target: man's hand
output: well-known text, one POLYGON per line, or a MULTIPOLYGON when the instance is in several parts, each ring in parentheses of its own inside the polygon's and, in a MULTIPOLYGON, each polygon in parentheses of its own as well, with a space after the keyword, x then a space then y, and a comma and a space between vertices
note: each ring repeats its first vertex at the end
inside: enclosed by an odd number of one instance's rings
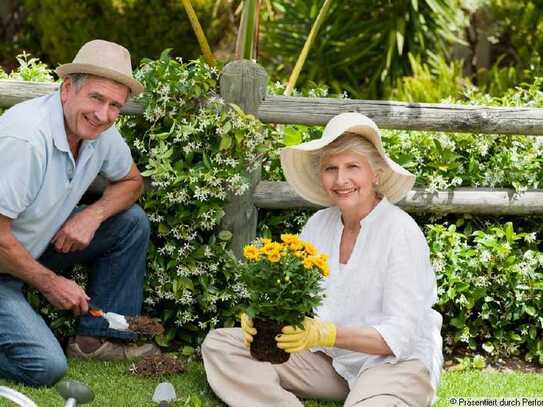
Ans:
POLYGON ((276 337, 277 347, 284 350, 289 353, 298 352, 317 346, 326 347, 330 347, 334 346, 336 338, 336 326, 331 322, 325 322, 305 317, 303 324, 303 329, 287 326, 282 329, 282 333, 276 337))
POLYGON ((66 253, 85 249, 89 245, 93 238, 102 221, 103 216, 100 210, 92 206, 89 206, 69 218, 55 235, 51 241, 57 251, 61 253, 66 253))
POLYGON ((247 314, 243 313, 240 315, 241 323, 241 328, 243 332, 244 340, 244 346, 249 347, 251 342, 253 341, 253 336, 256 335, 257 331, 254 327, 252 319, 251 319, 247 314))
POLYGON ((48 278, 47 282, 38 288, 51 304, 58 309, 67 310, 71 310, 76 315, 85 315, 88 311, 88 302, 90 299, 82 288, 73 281, 55 274, 48 278))

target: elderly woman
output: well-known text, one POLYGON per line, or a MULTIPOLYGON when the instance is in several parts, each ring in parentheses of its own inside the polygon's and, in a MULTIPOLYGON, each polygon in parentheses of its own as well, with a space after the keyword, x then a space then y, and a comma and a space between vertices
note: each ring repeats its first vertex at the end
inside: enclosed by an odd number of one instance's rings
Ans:
POLYGON ((322 284, 326 294, 325 302, 315 311, 316 319, 305 318, 304 329, 288 327, 276 338, 278 347, 292 353, 287 363, 276 365, 252 359, 247 346, 256 332, 247 316, 242 317, 242 328, 219 329, 210 332, 203 345, 202 350, 208 381, 215 392, 228 405, 245 407, 268 406, 301 406, 298 397, 344 401, 344 406, 403 406, 426 407, 435 398, 442 362, 440 329, 443 318, 431 308, 437 297, 436 281, 429 257, 429 250, 423 234, 413 219, 395 205, 413 186, 415 177, 386 156, 379 131, 373 120, 357 113, 342 113, 329 121, 320 139, 283 149, 281 153, 281 164, 288 183, 306 200, 327 207, 315 213, 308 221, 300 235, 303 240, 311 241, 320 251, 329 253, 330 277, 322 284))

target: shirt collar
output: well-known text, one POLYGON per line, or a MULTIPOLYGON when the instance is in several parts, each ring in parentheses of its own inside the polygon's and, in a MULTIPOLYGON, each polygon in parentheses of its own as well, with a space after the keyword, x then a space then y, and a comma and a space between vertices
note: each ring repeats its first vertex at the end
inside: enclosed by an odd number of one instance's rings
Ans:
POLYGON ((367 227, 385 213, 388 207, 391 205, 387 198, 383 196, 377 205, 371 210, 369 214, 360 221, 360 225, 363 227, 367 227))
POLYGON ((55 147, 59 150, 65 152, 69 153, 70 151, 67 139, 66 131, 64 123, 64 115, 60 95, 60 90, 54 93, 51 102, 53 106, 51 113, 52 135, 54 142, 55 147))

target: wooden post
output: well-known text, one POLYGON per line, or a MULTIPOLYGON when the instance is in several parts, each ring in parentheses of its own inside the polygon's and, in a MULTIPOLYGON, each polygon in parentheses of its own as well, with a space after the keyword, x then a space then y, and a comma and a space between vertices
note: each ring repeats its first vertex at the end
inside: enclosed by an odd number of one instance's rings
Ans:
MULTIPOLYGON (((256 115, 259 106, 266 94, 267 74, 264 68, 254 62, 247 60, 240 60, 232 62, 225 66, 221 77, 220 84, 221 95, 227 103, 234 103, 241 107, 244 112, 256 115)), ((253 201, 253 193, 260 179, 261 172, 259 168, 250 174, 251 188, 241 196, 232 196, 228 204, 224 209, 225 215, 221 223, 221 230, 228 230, 232 233, 231 248, 233 252, 238 258, 242 258, 244 245, 255 239, 257 223, 257 210, 253 201)))

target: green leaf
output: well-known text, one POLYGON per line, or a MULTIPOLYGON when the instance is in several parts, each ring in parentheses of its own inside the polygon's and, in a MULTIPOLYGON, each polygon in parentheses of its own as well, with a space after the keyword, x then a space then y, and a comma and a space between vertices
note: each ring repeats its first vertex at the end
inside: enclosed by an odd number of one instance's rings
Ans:
POLYGON ((486 363, 485 358, 480 355, 476 355, 473 359, 472 366, 476 369, 483 369, 486 367, 486 363))
POLYGON ((483 351, 484 349, 487 353, 491 354, 493 353, 495 349, 493 344, 489 342, 486 342, 482 344, 483 351))
POLYGON ((195 348, 191 346, 184 346, 181 352, 183 356, 190 356, 194 354, 195 352, 195 348))
POLYGON ((228 241, 232 239, 233 235, 230 231, 226 230, 223 230, 217 234, 219 239, 224 241, 228 241))
POLYGON ((300 144, 302 141, 302 134, 293 126, 288 126, 284 129, 283 144, 286 146, 290 146, 300 144))
POLYGON ((232 137, 227 135, 223 136, 222 135, 221 141, 219 147, 220 150, 226 150, 230 148, 232 144, 232 137))
POLYGON ((158 229, 160 235, 167 235, 169 231, 169 227, 166 225, 162 223, 160 223, 158 229))

